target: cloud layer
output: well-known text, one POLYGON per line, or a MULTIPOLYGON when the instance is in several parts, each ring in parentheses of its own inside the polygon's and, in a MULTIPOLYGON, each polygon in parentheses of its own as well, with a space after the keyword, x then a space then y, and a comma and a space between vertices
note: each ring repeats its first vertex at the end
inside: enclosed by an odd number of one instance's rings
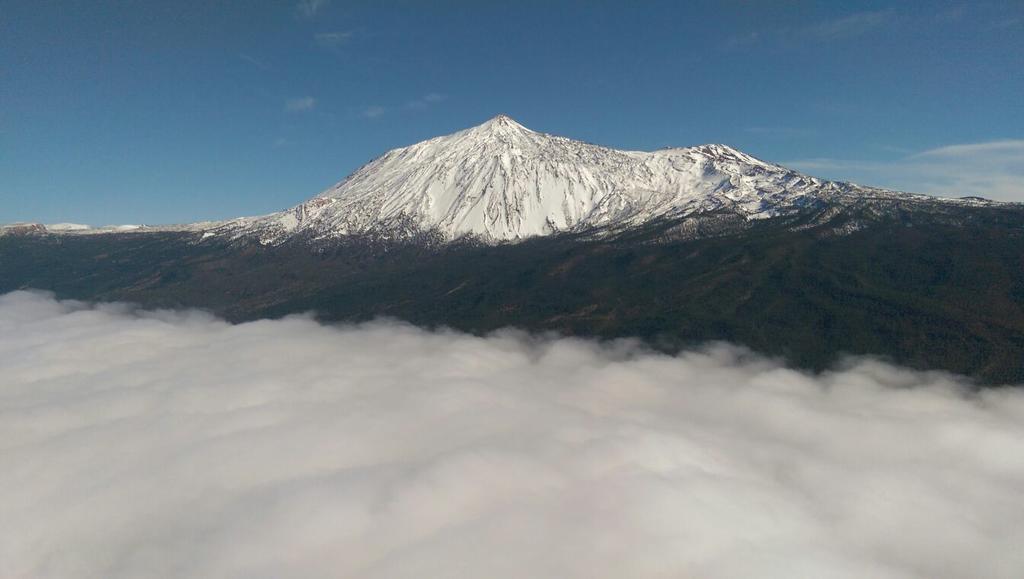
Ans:
POLYGON ((873 162, 830 159, 808 159, 789 162, 783 164, 809 173, 838 179, 853 180, 864 184, 893 188, 912 192, 954 196, 974 195, 998 200, 1024 202, 1024 140, 1001 140, 988 142, 954 145, 928 150, 889 162, 873 162))
POLYGON ((483 338, 381 322, 351 327, 326 327, 302 317, 233 326, 198 312, 140 312, 119 304, 94 307, 21 292, 0 299, 0 577, 876 577, 1019 577, 1024 559, 1024 394, 1011 388, 968 395, 955 379, 862 360, 814 378, 723 344, 673 357, 648 353, 628 341, 609 345, 569 339, 543 339, 510 332, 483 338))

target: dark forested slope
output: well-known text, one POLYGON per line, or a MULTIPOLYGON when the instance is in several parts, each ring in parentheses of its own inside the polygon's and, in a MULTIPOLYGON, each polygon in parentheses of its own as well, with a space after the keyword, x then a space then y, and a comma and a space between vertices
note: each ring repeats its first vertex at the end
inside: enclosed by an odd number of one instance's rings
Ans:
POLYGON ((236 321, 314 310, 323 320, 364 320, 385 315, 428 326, 443 325, 478 333, 507 326, 605 338, 635 335, 666 351, 709 340, 729 340, 809 369, 824 369, 842 354, 876 354, 913 367, 955 371, 989 382, 1024 382, 1024 220, 1019 210, 974 209, 966 225, 938 219, 888 219, 840 236, 835 223, 800 228, 791 222, 758 224, 739 233, 694 240, 673 240, 672 231, 680 224, 658 223, 625 236, 599 240, 562 235, 507 245, 384 243, 356 238, 321 247, 300 241, 270 248, 248 243, 197 243, 187 234, 33 235, 0 237, 0 293, 23 288, 49 289, 62 298, 132 301, 148 307, 201 307, 236 321))

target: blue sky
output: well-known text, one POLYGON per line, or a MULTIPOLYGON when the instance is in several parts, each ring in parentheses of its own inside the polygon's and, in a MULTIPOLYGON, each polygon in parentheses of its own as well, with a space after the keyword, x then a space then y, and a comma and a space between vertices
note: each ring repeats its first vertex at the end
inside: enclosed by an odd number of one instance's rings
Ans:
POLYGON ((385 150, 474 125, 502 111, 531 128, 619 148, 642 149, 720 142, 815 175, 922 192, 1024 200, 1024 3, 1020 2, 619 2, 412 2, 309 0, 286 2, 4 1, 0 5, 0 222, 164 223, 265 213, 285 208, 317 193, 385 150))

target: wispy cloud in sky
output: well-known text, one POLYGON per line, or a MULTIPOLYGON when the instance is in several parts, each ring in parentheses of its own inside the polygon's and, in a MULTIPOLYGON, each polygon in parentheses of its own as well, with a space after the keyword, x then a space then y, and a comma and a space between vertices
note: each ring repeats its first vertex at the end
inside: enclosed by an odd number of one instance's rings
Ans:
POLYGON ((1011 139, 977 143, 950 145, 904 156, 888 162, 846 160, 825 158, 797 160, 783 163, 788 166, 823 177, 855 181, 864 184, 930 194, 955 196, 974 195, 1000 200, 1024 202, 1024 140, 1011 139))
POLYGON ((827 42, 851 39, 879 30, 896 21, 896 15, 892 10, 860 12, 829 20, 819 21, 806 26, 784 27, 770 29, 746 31, 734 34, 726 39, 723 46, 730 51, 770 42, 786 44, 794 41, 816 40, 820 42, 827 42))
POLYGON ((269 70, 270 66, 264 62, 248 54, 240 53, 239 58, 261 70, 269 70))
POLYGON ((301 16, 307 18, 311 18, 315 16, 324 8, 329 4, 329 0, 299 0, 295 6, 296 12, 301 16))
POLYGON ((915 154, 913 158, 934 159, 946 159, 979 158, 1020 163, 1024 160, 1024 140, 1000 140, 989 142, 953 145, 936 148, 915 154))
POLYGON ((290 112, 302 112, 309 111, 315 108, 316 104, 316 98, 309 96, 304 97, 300 97, 288 99, 285 103, 285 111, 290 112))
POLYGON ((1000 29, 1008 29, 1013 28, 1024 27, 1024 19, 1018 18, 1007 18, 1007 19, 995 21, 993 24, 993 28, 1000 29))
POLYGON ((381 117, 393 111, 421 111, 445 101, 449 97, 440 93, 429 93, 418 98, 408 101, 403 105, 397 105, 392 107, 380 105, 372 105, 364 108, 358 112, 358 116, 369 119, 373 119, 381 117))
POLYGON ((417 110, 425 109, 432 105, 440 103, 447 99, 446 95, 439 93, 430 93, 418 98, 410 101, 406 104, 406 108, 417 110))
POLYGON ((481 338, 448 331, 430 332, 391 322, 328 328, 302 316, 231 325, 200 312, 141 312, 124 305, 91 306, 20 292, 0 297, 0 571, 3 577, 357 577, 768 578, 810 577, 879 578, 976 577, 1018 579, 1024 560, 1024 390, 1006 389, 972 393, 950 375, 911 371, 864 359, 818 377, 789 370, 737 348, 719 345, 671 357, 647 352, 633 343, 536 338, 512 331, 481 338))
POLYGON ((333 31, 331 32, 323 32, 314 34, 314 41, 319 47, 327 49, 336 49, 349 42, 353 37, 354 33, 351 31, 333 31))
POLYGON ((968 14, 968 7, 964 5, 954 5, 947 8, 937 11, 934 16, 935 20, 946 23, 959 22, 968 14))
POLYGON ((384 115, 387 111, 385 107, 377 105, 373 105, 364 108, 360 113, 360 117, 372 119, 380 117, 384 115))
POLYGON ((740 33, 735 33, 726 37, 722 46, 727 50, 736 50, 755 45, 761 42, 767 38, 768 34, 761 31, 754 30, 740 33))
POLYGON ((772 137, 785 138, 800 138, 812 136, 816 133, 811 129, 793 127, 777 126, 753 126, 745 129, 745 132, 756 135, 760 135, 772 137))
POLYGON ((894 21, 896 15, 891 11, 872 11, 855 13, 844 17, 820 22, 810 26, 805 29, 807 33, 822 40, 838 40, 856 37, 877 30, 894 21))

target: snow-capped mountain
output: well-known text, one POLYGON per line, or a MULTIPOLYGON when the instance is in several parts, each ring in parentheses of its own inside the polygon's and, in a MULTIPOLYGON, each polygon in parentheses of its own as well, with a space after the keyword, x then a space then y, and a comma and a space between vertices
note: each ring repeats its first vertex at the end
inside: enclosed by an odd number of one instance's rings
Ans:
POLYGON ((329 321, 363 321, 379 316, 484 334, 505 327, 578 336, 639 338, 666 350, 706 341, 729 340, 817 371, 827 367, 841 354, 883 355, 913 365, 981 376, 1002 383, 1024 383, 1024 362, 1017 353, 1024 340, 1024 310, 1019 289, 1024 286, 1024 204, 996 203, 976 198, 945 200, 816 179, 755 158, 720 144, 645 152, 621 151, 531 131, 504 116, 470 129, 390 151, 317 196, 288 210, 264 216, 184 225, 86 227, 73 223, 0 225, 0 292, 31 288, 53 291, 63 298, 126 301, 150 307, 199 307, 237 322, 311 311, 329 321))
POLYGON ((818 179, 760 160, 725 145, 714 144, 652 151, 623 151, 531 130, 501 114, 478 126, 389 151, 316 196, 288 210, 264 216, 176 226, 84 229, 80 226, 46 228, 53 233, 78 234, 136 231, 188 231, 201 233, 202 237, 253 238, 269 246, 297 236, 315 241, 359 234, 398 239, 424 233, 446 241, 468 237, 487 242, 505 242, 569 231, 618 231, 660 218, 676 218, 724 209, 747 220, 770 218, 824 205, 841 206, 872 199, 987 205, 986 200, 946 200, 818 179))
POLYGON ((502 114, 475 127, 387 152, 313 198, 289 210, 261 217, 232 220, 210 231, 206 235, 254 235, 269 244, 299 233, 317 239, 356 234, 404 236, 416 231, 432 231, 449 240, 467 236, 494 242, 511 241, 558 232, 629 227, 662 217, 674 217, 727 208, 751 220, 782 215, 816 202, 854 196, 895 196, 933 200, 925 196, 916 196, 814 178, 755 158, 722 144, 642 152, 617 150, 531 130, 502 114))

